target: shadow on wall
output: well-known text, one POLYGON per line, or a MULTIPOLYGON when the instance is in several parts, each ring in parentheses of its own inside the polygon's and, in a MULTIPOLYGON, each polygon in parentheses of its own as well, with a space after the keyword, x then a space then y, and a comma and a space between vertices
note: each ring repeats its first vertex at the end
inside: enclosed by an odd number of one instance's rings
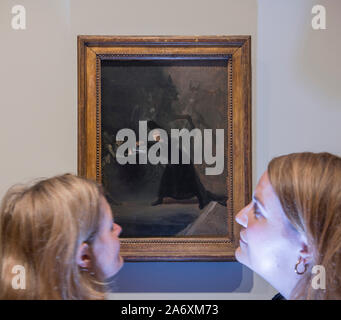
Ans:
POLYGON ((112 292, 126 293, 157 292, 220 292, 224 293, 235 292, 250 292, 253 286, 253 272, 247 268, 243 267, 239 262, 219 262, 215 263, 205 262, 179 262, 175 263, 171 262, 139 263, 134 263, 130 262, 125 264, 121 271, 117 274, 114 287, 110 288, 112 292))

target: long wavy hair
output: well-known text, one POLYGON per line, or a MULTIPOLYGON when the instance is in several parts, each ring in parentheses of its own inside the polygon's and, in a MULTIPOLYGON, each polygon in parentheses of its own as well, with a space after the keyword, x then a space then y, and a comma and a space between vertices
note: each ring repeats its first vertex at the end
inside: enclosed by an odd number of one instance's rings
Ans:
POLYGON ((103 194, 101 187, 95 182, 70 174, 66 174, 27 185, 16 185, 9 189, 2 201, 0 212, 0 299, 104 299, 106 285, 95 275, 81 270, 76 261, 77 250, 83 242, 87 242, 90 247, 97 234, 102 216, 100 208, 100 199, 103 194), (23 266, 25 271, 25 289, 15 289, 12 284, 15 270, 15 266, 23 266))
POLYGON ((268 164, 268 173, 270 181, 279 199, 287 217, 297 231, 305 236, 308 242, 308 246, 311 250, 313 259, 291 294, 291 299, 341 299, 341 158, 329 153, 295 153, 275 158, 268 164), (314 265, 320 265, 325 268, 326 284, 326 289, 314 289, 311 284, 314 276, 311 271, 314 265))

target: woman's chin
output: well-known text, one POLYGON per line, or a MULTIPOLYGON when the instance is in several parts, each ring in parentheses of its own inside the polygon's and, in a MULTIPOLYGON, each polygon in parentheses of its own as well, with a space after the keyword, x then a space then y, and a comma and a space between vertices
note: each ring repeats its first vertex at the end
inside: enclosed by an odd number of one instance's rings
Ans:
POLYGON ((122 256, 119 256, 119 267, 117 271, 117 272, 121 270, 120 269, 123 267, 124 263, 124 260, 122 256))
POLYGON ((238 262, 243 264, 247 266, 248 264, 247 265, 247 260, 245 256, 245 253, 240 246, 235 250, 235 257, 238 262))
POLYGON ((118 260, 116 264, 115 271, 113 275, 116 275, 121 269, 123 267, 124 261, 122 256, 118 256, 118 260))
POLYGON ((240 245, 235 251, 235 257, 238 262, 242 262, 240 260, 241 253, 241 250, 240 245))
POLYGON ((120 256, 118 256, 115 262, 112 267, 104 272, 103 273, 104 276, 102 277, 105 279, 109 279, 113 277, 120 271, 123 266, 124 262, 123 258, 120 256))

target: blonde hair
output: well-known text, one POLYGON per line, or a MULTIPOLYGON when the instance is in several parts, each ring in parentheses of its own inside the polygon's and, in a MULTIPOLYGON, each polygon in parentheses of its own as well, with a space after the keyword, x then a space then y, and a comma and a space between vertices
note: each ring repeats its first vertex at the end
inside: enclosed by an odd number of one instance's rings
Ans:
POLYGON ((341 158, 329 153, 306 153, 290 154, 273 159, 268 166, 269 179, 280 201, 284 211, 291 224, 300 234, 304 234, 312 251, 313 260, 293 291, 290 298, 295 299, 341 299, 341 158), (313 276, 311 270, 314 265, 321 265, 325 268, 326 282, 326 289, 314 289, 311 283, 313 276))
POLYGON ((81 270, 76 261, 77 250, 83 242, 87 242, 90 246, 98 231, 102 214, 100 208, 100 199, 103 193, 99 185, 92 181, 70 174, 67 174, 40 181, 31 186, 27 185, 16 185, 9 189, 2 201, 0 213, 0 299, 104 299, 104 284, 95 276, 81 270), (24 266, 26 282, 25 289, 12 289, 13 269, 15 265, 24 266))

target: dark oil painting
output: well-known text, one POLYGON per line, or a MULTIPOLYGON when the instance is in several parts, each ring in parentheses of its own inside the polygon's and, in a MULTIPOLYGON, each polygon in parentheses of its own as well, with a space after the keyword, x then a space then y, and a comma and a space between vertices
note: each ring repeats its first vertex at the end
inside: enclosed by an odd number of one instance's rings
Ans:
POLYGON ((223 236, 227 234, 227 169, 226 160, 227 134, 224 135, 224 146, 215 144, 215 129, 223 129, 227 133, 227 88, 228 82, 227 59, 169 59, 102 60, 101 65, 101 164, 102 182, 117 223, 121 225, 123 229, 121 236, 125 238, 156 237, 223 236), (138 150, 139 121, 147 121, 148 131, 157 128, 164 129, 170 135, 170 129, 213 129, 213 155, 216 148, 224 148, 224 172, 218 175, 205 175, 206 163, 196 164, 191 160, 189 164, 137 164, 118 164, 116 151, 121 142, 115 140, 119 129, 130 128, 136 133, 138 150))

